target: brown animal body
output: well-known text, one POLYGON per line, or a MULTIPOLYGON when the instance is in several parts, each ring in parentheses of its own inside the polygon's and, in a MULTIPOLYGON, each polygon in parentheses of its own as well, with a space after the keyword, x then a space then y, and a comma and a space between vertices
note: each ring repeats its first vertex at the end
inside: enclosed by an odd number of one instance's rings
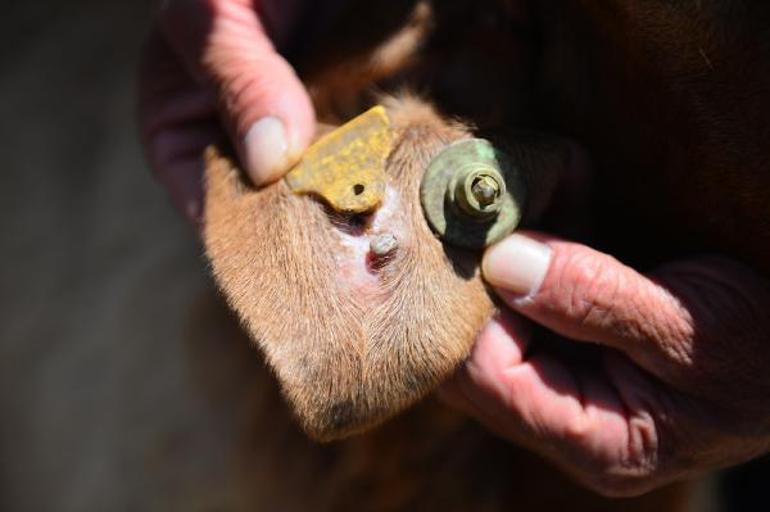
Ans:
MULTIPOLYGON (((205 244, 220 286, 265 355, 303 428, 314 438, 334 439, 360 433, 403 411, 433 390, 465 357, 479 328, 495 309, 476 269, 477 255, 444 247, 425 225, 417 191, 423 170, 443 146, 480 132, 524 154, 533 148, 565 168, 576 155, 557 141, 537 147, 511 130, 533 129, 573 136, 586 145, 596 164, 596 191, 590 210, 596 220, 593 243, 643 267, 682 255, 716 250, 768 270, 770 180, 761 143, 767 134, 766 105, 757 104, 755 92, 767 89, 767 53, 749 44, 760 35, 768 9, 755 3, 703 2, 674 6, 669 3, 552 1, 529 5, 501 2, 403 2, 352 7, 331 27, 295 55, 322 120, 340 123, 372 105, 384 92, 396 95, 385 101, 398 138, 386 167, 390 190, 382 207, 368 218, 339 218, 313 198, 294 195, 283 182, 258 192, 248 187, 232 162, 213 153, 209 155, 205 244), (367 266, 369 240, 383 232, 394 233, 400 244, 395 256, 374 269, 367 266), (418 90, 420 99, 403 93, 418 90)), ((325 447, 291 441, 280 458, 315 485, 282 476, 287 492, 311 486, 310 495, 283 495, 273 487, 275 503, 289 504, 294 497, 320 508, 503 510, 509 508, 549 510, 567 506, 572 510, 678 510, 686 503, 686 487, 676 486, 639 498, 613 502, 584 492, 533 457, 493 437, 469 420, 430 402, 424 402, 372 432, 325 447)), ((271 401, 253 415, 259 427, 258 445, 268 443, 273 428, 285 435, 290 415, 268 416, 280 402, 271 401)), ((532 183, 540 181, 537 157, 529 162, 532 183)), ((251 495, 259 504, 269 493, 251 495)))

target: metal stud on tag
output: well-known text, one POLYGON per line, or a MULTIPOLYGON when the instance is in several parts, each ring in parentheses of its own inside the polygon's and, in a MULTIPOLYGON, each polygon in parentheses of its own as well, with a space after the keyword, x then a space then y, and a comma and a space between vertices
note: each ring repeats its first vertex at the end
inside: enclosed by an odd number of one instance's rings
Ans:
POLYGON ((325 201, 335 211, 355 214, 372 212, 382 203, 386 182, 384 167, 392 148, 393 134, 385 109, 381 106, 377 106, 321 138, 307 150, 298 165, 288 173, 285 179, 294 192, 304 194, 315 194, 325 201))
POLYGON ((508 157, 496 149, 489 141, 482 139, 468 139, 453 143, 440 152, 430 163, 421 181, 420 196, 425 216, 434 232, 447 244, 469 249, 481 249, 498 241, 513 231, 519 224, 525 199, 524 184, 519 170, 508 157))

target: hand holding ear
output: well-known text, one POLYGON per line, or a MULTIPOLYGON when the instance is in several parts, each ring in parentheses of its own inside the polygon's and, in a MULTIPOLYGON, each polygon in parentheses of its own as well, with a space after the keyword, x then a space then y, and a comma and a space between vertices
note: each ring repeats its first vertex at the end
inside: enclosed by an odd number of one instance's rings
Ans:
POLYGON ((264 1, 244 0, 166 0, 160 10, 158 19, 145 51, 140 78, 140 126, 147 155, 159 181, 166 186, 175 206, 192 220, 200 219, 202 204, 203 151, 208 144, 232 142, 245 169, 257 186, 278 180, 300 156, 311 140, 315 127, 314 113, 308 94, 290 65, 276 50, 272 39, 286 37, 298 17, 303 3, 299 0, 264 1))
POLYGON ((448 401, 475 416, 499 434, 543 454, 591 488, 608 495, 632 495, 712 469, 740 463, 770 450, 770 282, 748 267, 721 257, 707 257, 673 263, 644 275, 603 254, 585 246, 534 233, 515 234, 488 250, 483 260, 483 275, 510 308, 484 328, 466 365, 442 391, 448 401), (532 321, 571 342, 595 345, 599 353, 598 364, 589 365, 541 350, 530 329, 532 321))

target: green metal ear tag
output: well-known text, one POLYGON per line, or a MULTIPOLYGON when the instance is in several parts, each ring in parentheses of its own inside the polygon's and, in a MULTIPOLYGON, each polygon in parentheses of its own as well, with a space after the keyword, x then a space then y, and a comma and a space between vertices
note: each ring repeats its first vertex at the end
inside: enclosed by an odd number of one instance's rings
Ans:
POLYGON ((440 152, 429 164, 421 183, 420 196, 424 214, 434 232, 447 244, 469 249, 481 249, 498 241, 513 231, 520 223, 525 197, 524 184, 519 170, 507 156, 496 149, 489 141, 482 139, 468 139, 453 143, 440 152))

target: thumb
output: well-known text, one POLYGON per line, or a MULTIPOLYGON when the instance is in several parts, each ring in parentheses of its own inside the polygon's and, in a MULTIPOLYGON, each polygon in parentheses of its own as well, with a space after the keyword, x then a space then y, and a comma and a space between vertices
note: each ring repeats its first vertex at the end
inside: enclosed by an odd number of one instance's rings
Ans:
POLYGON ((191 74, 201 82, 214 86, 220 100, 220 116, 233 138, 243 166, 256 185, 262 185, 279 179, 300 156, 311 140, 315 127, 314 112, 307 92, 288 62, 276 52, 256 9, 254 0, 171 0, 166 2, 160 14, 160 23, 170 45, 183 60, 191 74))
MULTIPOLYGON (((638 365, 679 390, 731 405, 749 389, 756 391, 763 381, 759 376, 766 374, 768 366, 766 343, 770 319, 770 282, 751 268, 737 261, 714 255, 669 263, 648 276, 641 274, 612 257, 585 246, 538 234, 519 234, 511 236, 489 249, 481 262, 484 276, 506 303, 519 313, 555 332, 573 340, 603 344, 623 352, 638 365)), ((740 402, 744 411, 757 407, 756 403, 740 402)), ((770 391, 765 386, 757 396, 766 396, 770 391)))
POLYGON ((668 289, 613 258, 583 245, 537 235, 528 236, 518 233, 487 250, 482 265, 484 276, 508 305, 518 312, 561 335, 574 340, 603 344, 622 351, 638 364, 662 378, 670 378, 691 347, 695 328, 690 312, 668 289))

